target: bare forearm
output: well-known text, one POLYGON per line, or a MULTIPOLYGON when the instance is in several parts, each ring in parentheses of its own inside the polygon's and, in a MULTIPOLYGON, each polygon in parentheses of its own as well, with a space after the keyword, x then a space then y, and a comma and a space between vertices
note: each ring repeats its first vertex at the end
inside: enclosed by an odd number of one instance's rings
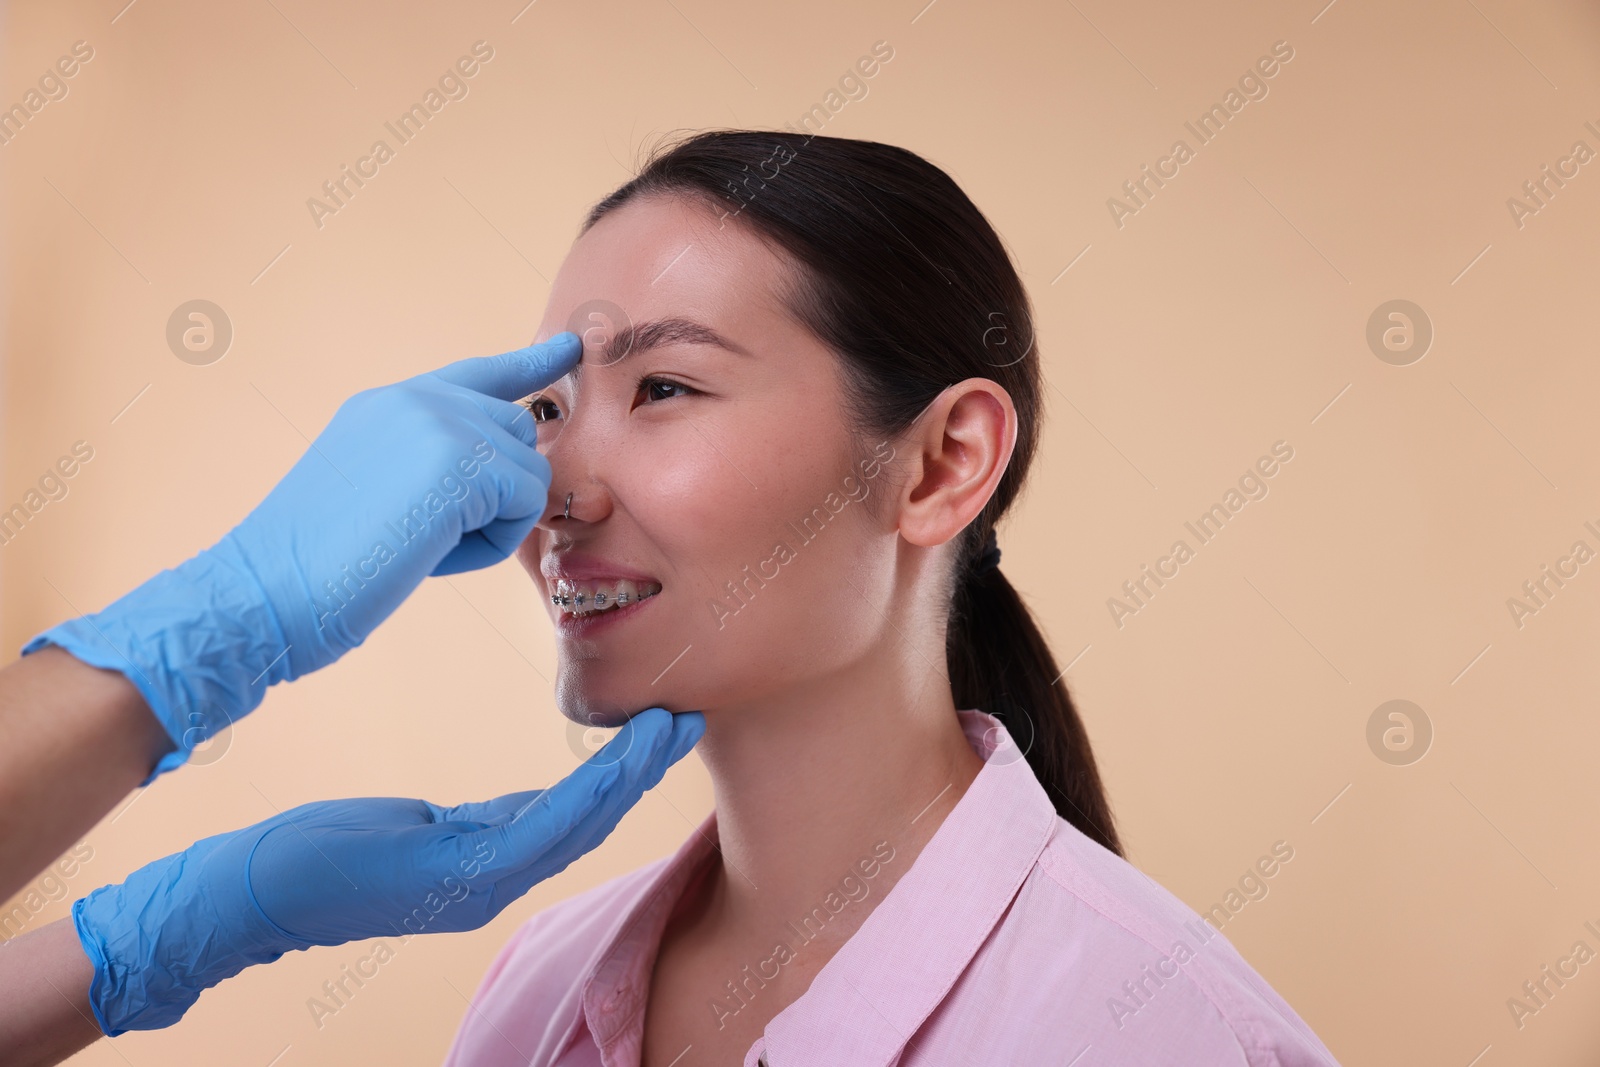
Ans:
POLYGON ((81 837, 147 776, 161 755, 174 747, 134 686, 118 672, 89 667, 61 648, 47 647, 0 669, 0 900, 7 899, 81 837))
POLYGON ((22 1067, 55 1064, 103 1036, 88 1005, 88 993, 94 970, 83 950, 71 919, 64 919, 0 944, 0 1048, 10 1049, 4 1062, 22 1067))

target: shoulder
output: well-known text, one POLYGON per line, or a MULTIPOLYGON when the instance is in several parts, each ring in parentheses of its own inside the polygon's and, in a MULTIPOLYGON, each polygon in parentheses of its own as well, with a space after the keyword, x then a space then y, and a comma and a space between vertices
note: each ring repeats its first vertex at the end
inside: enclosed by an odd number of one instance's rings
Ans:
POLYGON ((1311 1029, 1210 923, 1139 869, 1059 819, 1056 828, 996 938, 1015 937, 1017 950, 1028 953, 1058 997, 1067 992, 1084 1006, 1092 1027, 1107 1043, 1144 1051, 1167 1048, 1208 1049, 1215 1058, 1204 1061, 1264 1067, 1337 1063, 1311 1029))

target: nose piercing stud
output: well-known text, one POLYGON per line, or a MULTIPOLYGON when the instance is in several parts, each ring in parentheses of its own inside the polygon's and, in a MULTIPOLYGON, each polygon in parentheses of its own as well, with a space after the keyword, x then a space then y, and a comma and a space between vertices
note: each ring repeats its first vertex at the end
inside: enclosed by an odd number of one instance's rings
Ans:
POLYGON ((568 492, 565 503, 564 518, 570 518, 570 507, 574 493, 568 492))

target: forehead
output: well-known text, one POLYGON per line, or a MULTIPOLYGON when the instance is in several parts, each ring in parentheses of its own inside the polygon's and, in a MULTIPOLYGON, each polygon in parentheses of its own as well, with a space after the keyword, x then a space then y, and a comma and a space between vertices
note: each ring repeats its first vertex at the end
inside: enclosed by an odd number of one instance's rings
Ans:
POLYGON ((778 291, 792 270, 782 255, 731 217, 720 221, 716 210, 687 198, 650 196, 611 211, 573 244, 553 284, 538 339, 544 339, 569 328, 581 334, 587 309, 614 304, 626 321, 637 322, 683 315, 710 323, 729 337, 775 329, 774 318, 788 318, 778 291))

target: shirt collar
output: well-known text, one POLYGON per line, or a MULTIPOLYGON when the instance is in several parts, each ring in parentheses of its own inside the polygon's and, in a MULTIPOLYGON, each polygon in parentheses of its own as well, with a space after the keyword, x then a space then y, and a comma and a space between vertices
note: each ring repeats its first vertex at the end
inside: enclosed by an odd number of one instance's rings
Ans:
POLYGON ((998 719, 978 710, 959 711, 968 742, 986 763, 907 872, 814 979, 807 991, 770 1021, 765 1031, 765 1059, 773 1067, 820 1063, 848 1063, 861 1067, 892 1064, 953 986, 1017 894, 1056 830, 1059 817, 1021 750, 998 719))
POLYGON ((720 845, 714 809, 643 889, 598 957, 599 963, 584 982, 581 1001, 584 1020, 597 1046, 604 1049, 626 1032, 635 1015, 643 1011, 650 984, 650 975, 668 919, 685 891, 720 845))
MULTIPOLYGON (((818 1063, 845 1063, 866 1067, 891 1064, 952 987, 1016 895, 1056 829, 1058 814, 1015 741, 997 718, 977 710, 958 711, 967 741, 985 765, 905 874, 813 980, 807 991, 771 1020, 764 1032, 766 1062, 773 1067, 818 1063)), ((648 994, 650 973, 666 923, 679 899, 719 846, 714 810, 652 879, 621 922, 582 988, 582 1011, 590 1033, 602 1050, 625 1033, 648 994)))

